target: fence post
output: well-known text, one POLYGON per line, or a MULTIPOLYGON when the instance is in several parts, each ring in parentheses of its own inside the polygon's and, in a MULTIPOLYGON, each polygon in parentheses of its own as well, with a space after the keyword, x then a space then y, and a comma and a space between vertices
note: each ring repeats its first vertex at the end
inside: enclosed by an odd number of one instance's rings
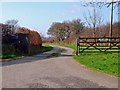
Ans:
POLYGON ((76 39, 76 55, 80 54, 79 53, 79 42, 78 41, 79 39, 80 38, 76 39))

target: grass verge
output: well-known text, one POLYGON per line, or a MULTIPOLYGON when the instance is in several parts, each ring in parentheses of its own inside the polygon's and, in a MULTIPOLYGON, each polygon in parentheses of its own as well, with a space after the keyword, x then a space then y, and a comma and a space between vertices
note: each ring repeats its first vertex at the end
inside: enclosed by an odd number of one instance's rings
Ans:
MULTIPOLYGON (((76 61, 94 70, 100 71, 114 76, 120 77, 120 74, 118 70, 119 64, 118 60, 119 56, 118 52, 101 52, 97 51, 99 52, 84 52, 80 53, 80 55, 72 57, 76 60, 76 61)), ((75 50, 76 45, 74 44, 60 44, 58 45, 63 46, 71 48, 75 50)))
POLYGON ((12 59, 20 57, 30 56, 40 53, 46 52, 52 50, 54 48, 51 46, 46 45, 44 46, 43 46, 37 50, 32 51, 30 54, 21 53, 19 52, 7 54, 0 56, 0 59, 1 57, 3 62, 4 60, 5 59, 12 59))

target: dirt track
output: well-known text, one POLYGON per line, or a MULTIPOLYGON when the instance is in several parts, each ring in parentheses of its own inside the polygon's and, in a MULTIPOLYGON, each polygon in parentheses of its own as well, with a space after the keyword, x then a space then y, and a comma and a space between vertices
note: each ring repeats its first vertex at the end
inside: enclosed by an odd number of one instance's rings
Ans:
POLYGON ((3 88, 105 88, 103 87, 112 88, 117 88, 118 86, 118 78, 112 77, 108 75, 94 71, 90 70, 79 64, 75 62, 72 57, 73 53, 73 50, 68 48, 58 47, 60 46, 54 46, 54 50, 50 52, 38 55, 32 57, 28 57, 23 59, 21 59, 14 61, 7 62, 3 63, 2 72, 2 82, 3 88), (61 49, 65 49, 65 50, 62 54, 57 57, 49 58, 46 59, 46 56, 47 57, 53 52, 59 51, 61 49))

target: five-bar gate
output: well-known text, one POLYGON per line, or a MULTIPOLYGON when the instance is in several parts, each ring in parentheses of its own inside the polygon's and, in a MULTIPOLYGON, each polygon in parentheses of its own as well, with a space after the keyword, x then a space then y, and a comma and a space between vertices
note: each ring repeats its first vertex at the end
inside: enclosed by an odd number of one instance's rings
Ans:
POLYGON ((111 51, 118 50, 116 51, 120 50, 120 37, 104 37, 90 38, 81 38, 81 37, 77 39, 76 42, 76 55, 77 55, 81 52, 86 51, 84 50, 89 51, 93 51, 97 50, 101 52, 111 51))

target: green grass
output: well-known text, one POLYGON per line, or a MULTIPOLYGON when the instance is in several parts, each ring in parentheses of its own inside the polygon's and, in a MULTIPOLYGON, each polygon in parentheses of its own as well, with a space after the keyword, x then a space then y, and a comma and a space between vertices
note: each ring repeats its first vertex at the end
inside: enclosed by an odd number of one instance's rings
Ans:
POLYGON ((76 50, 76 45, 74 44, 63 44, 59 43, 61 44, 55 43, 53 43, 53 45, 57 45, 66 47, 74 49, 74 54, 76 50))
MULTIPOLYGON (((119 67, 118 59, 119 57, 117 56, 119 56, 117 51, 115 52, 102 52, 96 51, 98 52, 84 52, 80 53, 80 55, 72 57, 76 60, 76 61, 94 70, 100 71, 114 76, 120 77, 120 73, 118 71, 118 65, 119 67)), ((60 46, 63 46, 71 48, 75 50, 76 47, 75 44, 60 44, 60 46)))
POLYGON ((5 58, 6 59, 7 59, 19 57, 27 56, 27 54, 20 53, 16 52, 18 53, 12 53, 1 55, 0 58, 2 58, 3 62, 5 58))
POLYGON ((47 45, 42 46, 40 49, 37 50, 33 50, 30 54, 27 55, 31 55, 29 56, 34 55, 40 53, 46 52, 52 50, 53 48, 54 47, 47 45))
POLYGON ((52 50, 54 48, 51 46, 46 45, 42 47, 37 50, 32 51, 30 54, 21 53, 19 52, 13 53, 5 54, 1 56, 0 57, 1 58, 4 60, 4 59, 8 59, 20 57, 30 56, 40 53, 46 52, 52 50))
POLYGON ((118 53, 109 53, 111 52, 107 53, 101 53, 103 52, 99 53, 101 52, 95 53, 83 53, 85 52, 82 53, 78 56, 74 56, 75 59, 80 63, 87 66, 88 67, 89 67, 95 70, 102 71, 102 72, 110 74, 115 76, 120 76, 120 75, 118 75, 118 53))

